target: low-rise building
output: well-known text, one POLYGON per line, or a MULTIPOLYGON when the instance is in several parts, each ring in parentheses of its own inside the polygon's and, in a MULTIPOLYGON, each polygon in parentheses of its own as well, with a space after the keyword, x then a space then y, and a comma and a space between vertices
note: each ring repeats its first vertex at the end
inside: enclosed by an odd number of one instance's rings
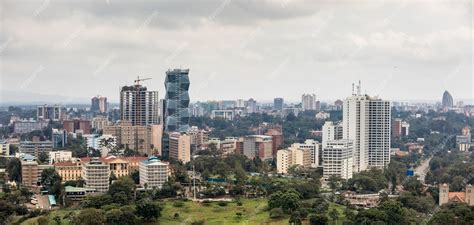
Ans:
POLYGON ((97 192, 95 189, 91 188, 74 187, 70 186, 66 186, 65 189, 65 194, 66 198, 72 201, 83 201, 85 197, 92 194, 97 192))
POLYGON ((213 119, 220 118, 218 119, 229 120, 233 120, 235 116, 233 110, 212 110, 211 114, 211 118, 213 119))
POLYGON ((288 169, 293 166, 299 166, 306 167, 306 168, 311 166, 311 155, 310 151, 294 147, 291 147, 287 149, 278 150, 277 155, 277 172, 283 174, 284 174, 288 173, 288 169))
POLYGON ((148 159, 140 162, 139 168, 140 168, 139 172, 140 178, 140 183, 143 187, 152 188, 150 189, 156 188, 161 189, 164 183, 168 181, 169 169, 169 163, 164 162, 160 161, 157 157, 151 157, 148 159))
POLYGON ((37 159, 41 153, 44 153, 49 156, 49 151, 50 153, 53 149, 53 143, 50 141, 24 141, 20 143, 19 150, 20 153, 34 155, 37 159))
POLYGON ((54 163, 54 167, 56 171, 62 179, 63 182, 70 181, 76 181, 82 178, 82 162, 79 160, 76 161, 60 162, 54 163))
POLYGON ((450 192, 449 189, 449 185, 447 184, 441 184, 439 187, 439 205, 441 206, 450 203, 464 203, 470 206, 474 206, 474 186, 473 186, 469 184, 465 187, 465 191, 463 192, 450 192))
POLYGON ((0 156, 9 156, 11 152, 10 151, 10 144, 5 140, 0 140, 0 156))
POLYGON ((273 139, 271 136, 261 135, 249 135, 244 137, 243 144, 243 154, 249 158, 249 159, 253 159, 257 157, 261 158, 262 160, 269 159, 273 157, 272 150, 273 152, 273 139))
POLYGON ((49 163, 52 164, 56 163, 57 162, 62 162, 71 161, 72 159, 72 152, 70 151, 51 151, 53 152, 49 152, 49 163))
POLYGON ((191 158, 191 136, 185 133, 174 132, 169 135, 169 157, 174 159, 179 160, 185 163, 189 162, 191 158))

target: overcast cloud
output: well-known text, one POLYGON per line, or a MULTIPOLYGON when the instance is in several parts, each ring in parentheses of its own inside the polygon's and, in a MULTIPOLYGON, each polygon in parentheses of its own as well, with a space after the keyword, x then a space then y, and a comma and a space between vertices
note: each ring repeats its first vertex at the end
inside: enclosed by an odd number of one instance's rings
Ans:
MULTIPOLYGON (((345 97, 351 93, 351 83, 360 79, 367 93, 394 100, 411 99, 440 99, 444 90, 449 90, 455 99, 474 99, 473 63, 472 2, 468 0, 442 1, 391 0, 386 1, 248 0, 197 0, 141 1, 97 0, 84 1, 32 0, 0 0, 1 15, 0 42, 1 65, 0 70, 0 102, 9 102, 18 100, 29 93, 48 95, 72 96, 82 100, 98 94, 106 96, 113 101, 118 101, 120 86, 132 84, 137 75, 154 78, 144 83, 150 89, 160 91, 160 97, 164 96, 164 73, 169 68, 190 68, 191 100, 221 100, 253 97, 258 100, 270 100, 277 96, 291 100, 298 100, 302 93, 315 93, 321 100, 332 100, 345 97)), ((31 94, 32 101, 39 97, 31 94)))

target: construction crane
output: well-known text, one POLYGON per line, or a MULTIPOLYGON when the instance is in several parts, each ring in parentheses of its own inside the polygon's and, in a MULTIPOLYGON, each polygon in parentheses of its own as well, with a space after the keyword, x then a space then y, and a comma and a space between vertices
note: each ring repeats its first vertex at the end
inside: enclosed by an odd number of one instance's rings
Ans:
POLYGON ((140 82, 143 81, 149 80, 153 78, 142 78, 141 80, 139 76, 136 77, 138 78, 134 81, 137 86, 140 85, 140 82))

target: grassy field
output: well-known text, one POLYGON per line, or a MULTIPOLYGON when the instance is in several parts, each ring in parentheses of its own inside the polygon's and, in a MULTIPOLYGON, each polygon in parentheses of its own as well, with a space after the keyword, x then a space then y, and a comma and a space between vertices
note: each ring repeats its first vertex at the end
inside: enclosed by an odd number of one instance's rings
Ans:
MULTIPOLYGON (((221 206, 217 203, 197 203, 190 201, 183 202, 183 205, 173 204, 176 202, 165 202, 161 217, 157 222, 148 224, 149 225, 159 224, 172 225, 186 225, 198 221, 204 221, 206 225, 249 225, 253 224, 276 225, 288 225, 288 216, 277 220, 269 218, 269 212, 265 210, 267 203, 267 199, 241 199, 242 205, 238 206, 235 202, 229 203, 225 206, 221 206), (241 216, 236 214, 241 212, 241 216), (174 217, 176 213, 178 216, 174 217)), ((64 209, 62 210, 52 211, 49 215, 51 225, 56 225, 52 218, 59 216, 62 220, 61 225, 71 225, 70 221, 64 219, 67 215, 77 213, 79 210, 64 209)), ((335 209, 339 212, 339 217, 337 225, 341 225, 344 218, 344 212, 345 207, 337 204, 331 203, 328 211, 335 209)), ((23 222, 22 225, 36 225, 37 218, 33 218, 23 222)), ((330 221, 330 224, 336 224, 335 221, 330 221)), ((307 220, 302 224, 308 224, 307 220)))
POLYGON ((288 224, 288 218, 277 220, 273 220, 269 218, 269 213, 265 209, 267 205, 267 200, 263 199, 246 199, 242 201, 242 206, 239 206, 235 203, 230 203, 226 206, 220 206, 216 203, 209 203, 201 204, 188 201, 184 203, 184 207, 176 207, 169 203, 165 205, 162 216, 159 220, 159 224, 166 224, 175 225, 188 224, 195 221, 205 221, 207 225, 246 224, 273 224, 277 225, 282 224, 288 224), (174 218, 175 213, 179 213, 179 218, 174 218), (236 213, 241 213, 241 216, 236 215, 236 213))

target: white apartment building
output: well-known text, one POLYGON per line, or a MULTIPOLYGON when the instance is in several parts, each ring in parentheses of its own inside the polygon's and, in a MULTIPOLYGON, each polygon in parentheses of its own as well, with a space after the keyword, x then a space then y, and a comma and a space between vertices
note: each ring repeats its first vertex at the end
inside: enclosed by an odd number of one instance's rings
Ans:
POLYGON ((233 110, 212 110, 211 114, 211 118, 214 119, 218 118, 226 120, 233 120, 235 116, 235 114, 233 110))
POLYGON ((305 150, 293 147, 291 147, 287 149, 278 150, 277 153, 277 172, 281 174, 285 174, 288 173, 288 169, 292 166, 296 165, 306 167, 310 167, 311 165, 311 156, 310 151, 305 150))
POLYGON ((160 161, 157 157, 151 157, 144 161, 140 162, 139 166, 140 184, 141 186, 146 187, 151 189, 156 188, 161 189, 164 183, 168 181, 169 169, 169 164, 165 162, 160 161))
POLYGON ((62 162, 71 161, 72 159, 72 152, 70 151, 52 151, 54 152, 49 152, 49 164, 53 164, 58 162, 62 162))
POLYGON ((336 176, 340 177, 344 179, 348 179, 352 178, 353 170, 353 142, 350 140, 346 140, 343 139, 339 140, 332 140, 327 142, 327 144, 323 150, 323 157, 322 155, 323 163, 323 178, 327 179, 332 176, 336 176))
POLYGON ((102 162, 97 158, 93 158, 90 162, 83 164, 82 171, 82 178, 84 179, 86 188, 92 188, 102 193, 107 192, 109 188, 109 182, 110 170, 109 165, 102 162))
POLYGON ((331 121, 326 121, 322 128, 322 146, 323 148, 328 145, 327 144, 328 141, 343 139, 343 129, 342 124, 338 123, 335 123, 331 121))
POLYGON ((303 94, 302 97, 302 109, 303 111, 310 110, 316 110, 316 95, 314 94, 303 94))
POLYGON ((304 143, 295 143, 291 145, 291 148, 294 148, 309 152, 310 159, 310 163, 312 168, 315 168, 322 165, 320 158, 321 144, 317 141, 311 139, 307 139, 304 143))
POLYGON ((343 113, 343 139, 354 140, 354 172, 364 171, 369 167, 384 168, 390 161, 390 157, 391 109, 390 102, 382 100, 378 98, 360 94, 360 85, 358 88, 358 94, 353 94, 353 96, 346 98, 344 102, 343 113))

